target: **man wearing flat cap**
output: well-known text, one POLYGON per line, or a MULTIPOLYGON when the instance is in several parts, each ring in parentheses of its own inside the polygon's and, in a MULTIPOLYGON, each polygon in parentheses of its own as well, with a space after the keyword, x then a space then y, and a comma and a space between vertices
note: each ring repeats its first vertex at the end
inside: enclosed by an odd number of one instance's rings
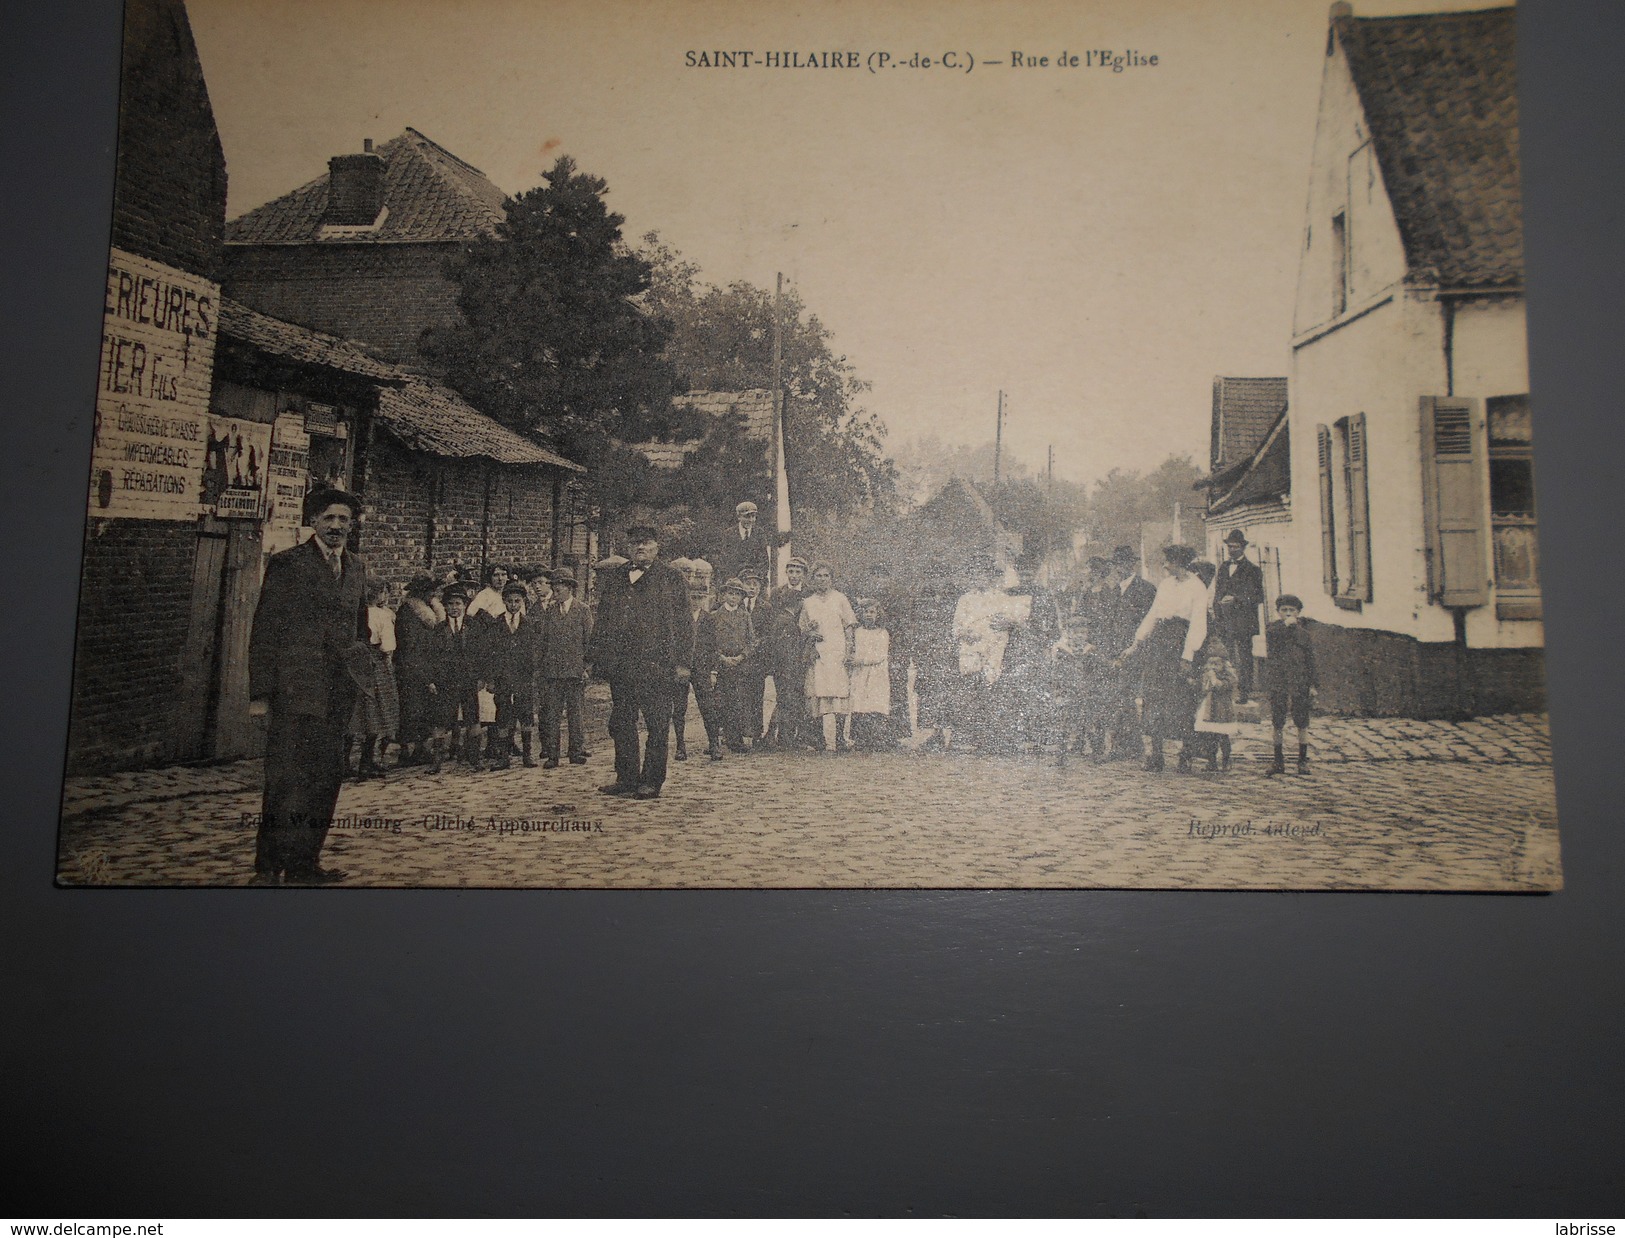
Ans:
POLYGON ((1246 557, 1247 538, 1241 529, 1233 529, 1224 540, 1226 558, 1219 564, 1213 583, 1213 608, 1215 632, 1227 649, 1232 664, 1237 670, 1238 700, 1244 702, 1253 696, 1254 676, 1253 640, 1258 635, 1260 609, 1264 601, 1262 569, 1246 557))
POLYGON ((314 530, 310 539, 268 559, 250 636, 249 689, 251 714, 268 715, 264 796, 256 843, 254 885, 322 885, 344 880, 344 872, 320 867, 319 859, 343 779, 346 727, 368 664, 365 563, 345 548, 360 507, 354 496, 333 488, 318 488, 305 498, 303 522, 314 530))
POLYGON ((764 581, 771 574, 771 553, 769 539, 758 530, 758 506, 749 500, 736 505, 734 523, 723 536, 712 557, 719 579, 738 578, 745 569, 754 569, 764 581))
POLYGON ((659 534, 652 526, 641 525, 625 531, 631 550, 630 561, 602 572, 598 619, 591 641, 591 659, 599 675, 610 683, 612 702, 609 729, 615 750, 616 781, 601 788, 602 793, 648 800, 659 797, 665 779, 673 711, 681 687, 689 683, 694 649, 694 631, 685 579, 677 570, 658 558, 659 534), (640 759, 639 715, 647 733, 640 759))

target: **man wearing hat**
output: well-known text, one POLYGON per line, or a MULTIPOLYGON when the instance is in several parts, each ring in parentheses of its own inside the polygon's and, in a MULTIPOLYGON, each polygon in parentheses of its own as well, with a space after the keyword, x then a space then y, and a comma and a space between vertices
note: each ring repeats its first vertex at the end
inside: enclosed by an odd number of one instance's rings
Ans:
POLYGON ((439 713, 437 730, 453 733, 452 754, 460 752, 465 765, 472 769, 480 769, 482 733, 479 708, 479 688, 485 676, 485 663, 488 651, 484 627, 487 617, 468 614, 468 606, 475 590, 459 580, 445 586, 440 595, 447 622, 436 630, 437 646, 436 700, 439 713))
POLYGON ((274 555, 268 561, 249 640, 250 714, 268 715, 264 796, 256 843, 254 885, 320 885, 344 880, 342 870, 320 868, 319 859, 344 775, 345 729, 368 663, 364 562, 345 548, 360 506, 354 496, 334 488, 319 488, 306 496, 302 519, 314 531, 310 540, 274 555))
POLYGON ((738 577, 745 591, 740 607, 751 619, 757 640, 755 647, 742 668, 745 711, 742 727, 752 744, 762 736, 764 723, 764 701, 766 681, 771 669, 769 649, 765 640, 767 603, 762 597, 763 576, 754 567, 742 569, 738 577))
POLYGON ((755 503, 746 500, 735 507, 735 523, 724 536, 713 557, 715 566, 722 579, 738 578, 745 569, 755 569, 764 580, 771 569, 771 553, 768 540, 758 531, 758 509, 755 503))
POLYGON ((587 759, 584 730, 584 687, 587 676, 587 656, 593 629, 588 607, 575 596, 576 578, 569 567, 560 567, 548 576, 555 593, 544 615, 542 642, 537 671, 542 688, 541 723, 544 769, 558 768, 560 751, 559 739, 561 719, 567 719, 569 760, 573 764, 583 764, 587 759))
MULTIPOLYGON (((1102 638, 1097 644, 1103 656, 1114 661, 1132 644, 1136 632, 1155 600, 1158 589, 1139 574, 1139 557, 1130 545, 1118 545, 1110 558, 1114 581, 1106 587, 1102 609, 1102 638)), ((1117 684, 1118 696, 1111 731, 1111 760, 1140 759, 1144 750, 1138 701, 1141 690, 1141 677, 1138 663, 1117 668, 1121 671, 1117 684)))
POLYGON ((1258 633, 1260 608, 1264 601, 1262 569, 1246 557, 1247 538, 1242 530, 1234 529, 1224 539, 1226 558, 1219 565, 1212 586, 1215 633, 1226 647, 1232 664, 1237 670, 1238 701, 1244 702, 1252 698, 1254 681, 1253 641, 1258 633))
POLYGON ((503 612, 485 623, 487 646, 485 672, 497 708, 491 746, 493 768, 505 770, 511 767, 512 739, 516 729, 520 734, 523 765, 534 768, 532 733, 536 707, 536 669, 544 623, 538 614, 525 612, 529 592, 523 581, 513 577, 502 588, 503 612))
POLYGON ((591 638, 590 658, 598 673, 610 683, 612 704, 608 727, 615 747, 616 781, 599 789, 606 794, 651 799, 659 797, 665 779, 673 711, 680 687, 689 683, 694 647, 694 632, 684 577, 659 557, 659 534, 652 526, 640 525, 626 530, 632 553, 629 562, 602 573, 598 621, 591 638), (647 733, 640 760, 639 716, 647 733))

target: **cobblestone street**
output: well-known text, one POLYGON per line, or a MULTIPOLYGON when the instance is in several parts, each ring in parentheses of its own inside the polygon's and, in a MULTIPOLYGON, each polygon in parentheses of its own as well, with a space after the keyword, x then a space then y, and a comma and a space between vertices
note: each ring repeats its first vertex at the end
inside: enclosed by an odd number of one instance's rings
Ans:
MULTIPOLYGON (((1550 888, 1560 884, 1556 816, 1545 718, 1521 716, 1451 722, 1317 719, 1312 774, 1267 779, 1268 727, 1248 726, 1229 774, 1148 774, 1129 762, 1107 764, 939 753, 739 755, 674 764, 661 800, 637 803, 596 793, 613 775, 601 701, 595 701, 587 765, 474 773, 454 764, 435 777, 420 769, 392 771, 386 779, 345 784, 323 862, 348 872, 348 885, 382 887, 1120 887, 1469 890, 1550 888)), ((262 767, 251 762, 71 779, 65 789, 59 879, 68 884, 240 886, 250 874, 262 767)), ((692 715, 689 736, 704 734, 692 715)))

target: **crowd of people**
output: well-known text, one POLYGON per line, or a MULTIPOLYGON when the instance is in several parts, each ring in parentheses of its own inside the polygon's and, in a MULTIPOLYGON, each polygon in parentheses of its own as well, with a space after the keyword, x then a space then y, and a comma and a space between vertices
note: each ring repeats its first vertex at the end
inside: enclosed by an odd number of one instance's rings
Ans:
MULTIPOLYGON (((592 675, 609 682, 615 777, 601 792, 645 800, 660 797, 674 740, 676 761, 688 760, 686 725, 691 697, 704 727, 707 759, 771 750, 851 751, 896 749, 1142 761, 1147 771, 1164 770, 1167 743, 1177 743, 1176 768, 1229 769, 1237 705, 1249 699, 1264 584, 1240 530, 1229 535, 1222 564, 1202 563, 1190 546, 1167 546, 1163 579, 1153 586, 1129 546, 1085 562, 1080 579, 1057 588, 1038 583, 1039 558, 1018 558, 1013 586, 990 554, 972 554, 956 571, 942 564, 913 588, 900 587, 885 564, 871 564, 850 597, 831 563, 786 555, 781 583, 772 585, 774 550, 755 529, 755 505, 740 503, 734 528, 703 558, 661 559, 659 531, 644 524, 624 530, 629 555, 598 562, 596 607, 583 596, 574 569, 488 565, 482 582, 422 574, 406 582, 399 605, 346 545, 360 504, 342 490, 322 489, 305 499, 312 539, 269 560, 249 650, 251 712, 268 716, 265 800, 256 848, 255 884, 324 884, 344 877, 317 862, 344 776, 381 776, 386 748, 398 744, 400 765, 440 769, 450 759, 476 770, 586 762, 585 687, 592 675)), ((1308 773, 1308 730, 1316 689, 1314 653, 1298 598, 1282 593, 1265 635, 1265 692, 1275 733, 1270 774, 1285 773, 1284 730, 1289 718, 1297 729, 1299 773, 1308 773)))
MULTIPOLYGON (((1251 698, 1263 579, 1240 531, 1230 534, 1222 564, 1202 563, 1190 546, 1167 546, 1161 583, 1147 581, 1132 547, 1086 561, 1079 579, 1057 589, 1038 584, 1038 557, 1018 558, 1013 586, 990 555, 972 555, 957 572, 906 591, 893 587, 887 567, 870 565, 861 591, 842 591, 834 564, 788 557, 779 586, 770 585, 772 554, 754 529, 755 507, 741 504, 736 529, 706 558, 661 559, 658 531, 643 525, 625 531, 631 555, 598 563, 597 625, 571 568, 544 571, 492 564, 481 587, 418 577, 393 613, 377 588, 367 611, 372 680, 357 697, 350 730, 359 778, 381 774, 387 741, 399 741, 401 765, 426 764, 437 772, 449 758, 479 769, 586 761, 583 688, 593 674, 610 682, 617 777, 605 792, 654 799, 665 781, 669 759, 688 761, 688 703, 696 703, 709 761, 765 749, 965 751, 1141 762, 1149 772, 1165 769, 1168 744, 1177 744, 1176 769, 1229 770, 1238 706, 1251 698)), ((1297 598, 1283 594, 1267 631, 1266 692, 1276 735, 1271 774, 1285 773, 1284 724, 1297 726, 1299 773, 1308 773, 1307 731, 1316 673, 1297 598)))

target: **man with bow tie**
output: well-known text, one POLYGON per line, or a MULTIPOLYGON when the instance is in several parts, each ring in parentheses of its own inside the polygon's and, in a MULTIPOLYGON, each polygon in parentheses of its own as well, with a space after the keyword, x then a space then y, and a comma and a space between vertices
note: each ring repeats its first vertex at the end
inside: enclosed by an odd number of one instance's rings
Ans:
POLYGON ((1259 616, 1264 597, 1262 569, 1244 556, 1248 540, 1241 529, 1233 529, 1224 540, 1227 558, 1218 567, 1212 588, 1214 623, 1216 633, 1225 645, 1237 674, 1238 702, 1245 702, 1253 696, 1254 674, 1253 641, 1260 631, 1259 616))
POLYGON ((601 793, 647 800, 659 797, 665 779, 673 710, 680 690, 690 681, 695 636, 685 579, 672 565, 659 559, 659 534, 652 526, 638 525, 625 531, 631 547, 631 560, 602 571, 598 620, 591 639, 591 660, 598 675, 610 683, 612 706, 608 724, 615 751, 616 781, 600 788, 601 793), (640 755, 639 717, 647 733, 640 755))

